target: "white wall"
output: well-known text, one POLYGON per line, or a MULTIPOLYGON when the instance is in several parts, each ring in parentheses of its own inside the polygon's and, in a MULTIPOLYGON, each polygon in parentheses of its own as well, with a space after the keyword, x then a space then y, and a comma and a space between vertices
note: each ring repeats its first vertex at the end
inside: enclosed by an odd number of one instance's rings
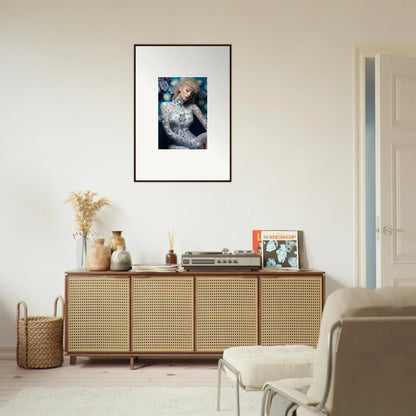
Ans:
POLYGON ((251 229, 256 228, 291 228, 304 230, 309 267, 327 271, 328 292, 339 286, 354 285, 353 218, 353 45, 361 43, 408 43, 414 41, 416 2, 407 1, 353 0, 298 1, 260 0, 255 2, 213 0, 143 1, 75 0, 68 2, 53 0, 0 0, 0 184, 1 188, 0 289, 0 346, 15 344, 16 304, 20 298, 28 303, 30 315, 52 314, 54 296, 64 293, 64 272, 75 266, 74 217, 71 207, 63 203, 70 191, 91 189, 112 200, 112 208, 103 208, 95 227, 99 235, 108 239, 113 229, 122 229, 134 262, 162 262, 168 247, 167 228, 176 230, 175 250, 179 254, 187 250, 247 249, 251 247, 251 229), (232 146, 233 170, 231 183, 133 183, 133 47, 134 43, 232 43, 232 146))

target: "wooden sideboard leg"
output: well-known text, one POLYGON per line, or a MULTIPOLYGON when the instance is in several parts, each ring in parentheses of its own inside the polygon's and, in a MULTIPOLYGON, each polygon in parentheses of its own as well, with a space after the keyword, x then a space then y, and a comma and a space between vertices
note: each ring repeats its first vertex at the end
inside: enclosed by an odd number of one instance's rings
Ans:
POLYGON ((70 365, 75 365, 77 361, 77 357, 75 356, 70 356, 70 365))
POLYGON ((130 357, 130 370, 134 370, 134 365, 135 357, 130 357))

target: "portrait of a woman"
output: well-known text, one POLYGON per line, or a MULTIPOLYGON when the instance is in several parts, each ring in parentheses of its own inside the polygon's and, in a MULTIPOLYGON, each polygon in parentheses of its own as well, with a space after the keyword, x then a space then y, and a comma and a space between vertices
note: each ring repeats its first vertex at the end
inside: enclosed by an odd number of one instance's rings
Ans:
POLYGON ((161 101, 159 111, 161 128, 159 130, 159 149, 207 149, 207 117, 196 102, 198 98, 206 99, 206 93, 202 94, 199 82, 194 78, 183 78, 174 81, 170 87, 165 78, 159 78, 159 90, 167 89, 165 95, 169 99, 161 101), (168 90, 169 90, 174 93, 171 97, 168 90))

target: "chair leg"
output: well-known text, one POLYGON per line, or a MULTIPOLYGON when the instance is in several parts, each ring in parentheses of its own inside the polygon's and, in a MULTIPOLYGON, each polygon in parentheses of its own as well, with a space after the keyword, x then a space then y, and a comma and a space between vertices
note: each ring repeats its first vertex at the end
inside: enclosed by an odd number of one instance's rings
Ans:
POLYGON ((263 394, 261 406, 261 411, 260 416, 265 416, 266 408, 268 404, 268 400, 270 393, 269 389, 266 387, 263 394))
POLYGON ((221 410, 220 409, 220 404, 221 386, 221 379, 223 363, 222 359, 220 359, 218 363, 218 369, 217 388, 217 411, 221 410))
POLYGON ((237 380, 235 386, 236 390, 236 394, 237 406, 237 416, 240 416, 240 399, 239 394, 240 388, 237 380))
POLYGON ((270 386, 265 386, 264 391, 262 399, 260 416, 265 416, 269 415, 270 409, 271 401, 274 395, 274 393, 270 386))
POLYGON ((224 366, 228 368, 231 372, 235 374, 236 378, 235 385, 236 390, 237 412, 237 416, 240 416, 240 399, 239 395, 240 383, 240 375, 238 371, 227 362, 226 363, 223 359, 219 359, 218 365, 218 369, 217 392, 217 411, 221 410, 220 409, 220 397, 221 391, 220 393, 221 385, 221 377, 224 366))

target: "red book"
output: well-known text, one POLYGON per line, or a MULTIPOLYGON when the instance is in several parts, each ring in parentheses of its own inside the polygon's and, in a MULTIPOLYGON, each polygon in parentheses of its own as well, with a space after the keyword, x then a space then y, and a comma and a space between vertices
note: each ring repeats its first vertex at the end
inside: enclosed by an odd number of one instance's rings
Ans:
POLYGON ((264 230, 252 230, 252 249, 256 254, 260 254, 261 256, 261 251, 262 231, 264 230))

